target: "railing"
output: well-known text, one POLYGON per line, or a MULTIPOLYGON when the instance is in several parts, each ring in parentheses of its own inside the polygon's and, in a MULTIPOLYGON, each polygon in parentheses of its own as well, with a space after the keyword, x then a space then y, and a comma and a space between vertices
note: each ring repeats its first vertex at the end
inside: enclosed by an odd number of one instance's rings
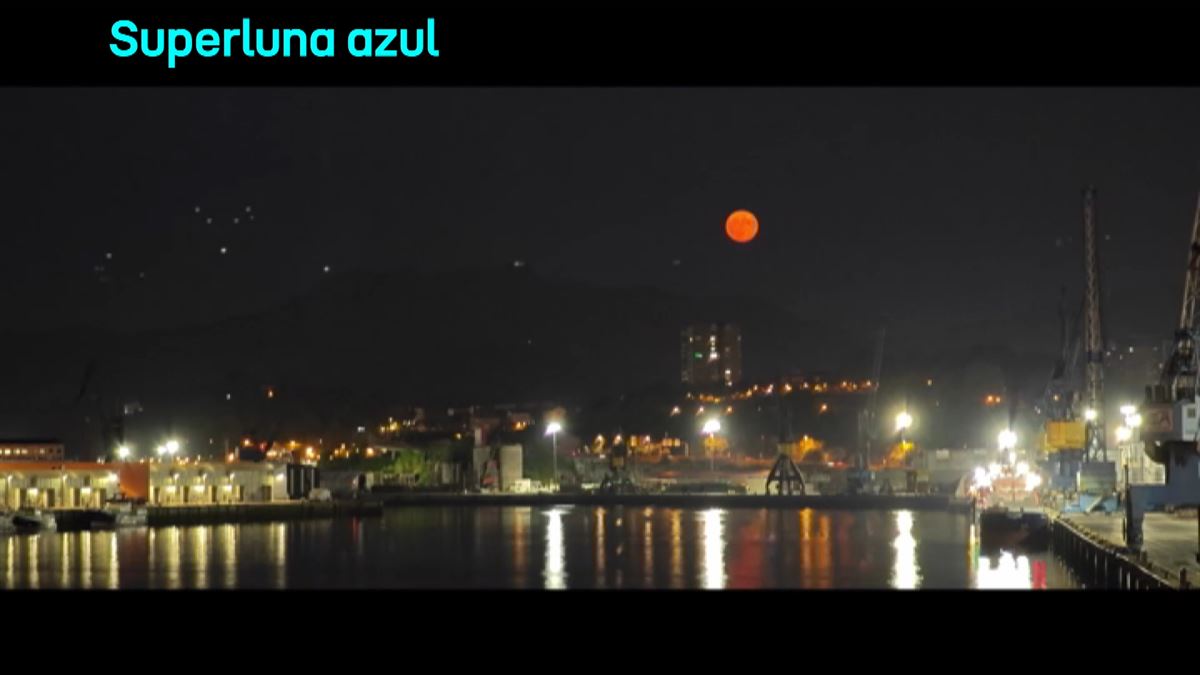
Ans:
POLYGON ((1181 571, 1177 583, 1171 581, 1171 574, 1146 560, 1131 557, 1112 545, 1074 526, 1060 517, 1053 521, 1052 532, 1054 553, 1063 560, 1085 587, 1090 588, 1129 590, 1173 590, 1190 588, 1185 572, 1181 571))

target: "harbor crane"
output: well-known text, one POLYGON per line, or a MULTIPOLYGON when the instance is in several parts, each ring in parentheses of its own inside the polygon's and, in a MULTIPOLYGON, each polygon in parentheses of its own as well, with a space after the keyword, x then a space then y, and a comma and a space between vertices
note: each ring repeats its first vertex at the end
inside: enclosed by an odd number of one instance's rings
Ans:
POLYGON ((1143 521, 1145 512, 1172 507, 1188 507, 1200 504, 1200 458, 1197 441, 1200 436, 1200 399, 1197 385, 1200 362, 1196 349, 1197 337, 1200 332, 1200 319, 1197 315, 1197 298, 1200 294, 1200 201, 1198 201, 1187 255, 1181 312, 1171 351, 1163 363, 1159 382, 1147 387, 1142 430, 1146 453, 1153 462, 1165 465, 1166 480, 1164 484, 1126 485, 1125 539, 1127 547, 1135 551, 1140 550, 1143 542, 1143 521))

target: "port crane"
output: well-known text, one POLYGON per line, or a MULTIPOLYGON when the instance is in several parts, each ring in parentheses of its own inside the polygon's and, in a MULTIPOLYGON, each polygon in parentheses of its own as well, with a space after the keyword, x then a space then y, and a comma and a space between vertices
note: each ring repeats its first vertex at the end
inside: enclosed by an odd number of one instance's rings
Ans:
POLYGON ((1171 351, 1163 363, 1159 382, 1147 387, 1142 430, 1145 451, 1151 460, 1165 466, 1166 483, 1147 485, 1127 485, 1125 499, 1125 538, 1127 547, 1135 551, 1140 550, 1143 542, 1142 526, 1145 512, 1172 507, 1200 505, 1200 458, 1197 441, 1200 436, 1200 399, 1197 386, 1200 363, 1196 348, 1197 339, 1200 334, 1200 318, 1197 314, 1197 299, 1200 294, 1200 201, 1198 201, 1187 255, 1181 311, 1171 351))

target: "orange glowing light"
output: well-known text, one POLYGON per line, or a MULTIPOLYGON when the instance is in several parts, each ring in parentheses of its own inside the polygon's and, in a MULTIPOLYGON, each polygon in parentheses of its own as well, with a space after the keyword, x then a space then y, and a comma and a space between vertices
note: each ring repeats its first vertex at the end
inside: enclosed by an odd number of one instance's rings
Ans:
POLYGON ((748 243, 756 237, 759 229, 759 224, 757 218, 752 212, 745 210, 738 210, 728 215, 725 225, 725 230, 728 237, 738 243, 748 243))

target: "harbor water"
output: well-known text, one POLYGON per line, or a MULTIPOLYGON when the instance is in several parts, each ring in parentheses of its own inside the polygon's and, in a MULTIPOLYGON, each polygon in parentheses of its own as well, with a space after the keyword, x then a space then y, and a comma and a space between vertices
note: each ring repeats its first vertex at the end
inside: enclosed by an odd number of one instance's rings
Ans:
POLYGON ((283 522, 138 528, 106 531, 0 535, 0 589, 305 589, 310 588, 457 589, 771 589, 863 589, 1072 588, 1072 577, 1050 553, 981 552, 971 516, 938 512, 898 511, 822 511, 810 509, 717 509, 569 506, 410 506, 387 509, 383 516, 283 522))

